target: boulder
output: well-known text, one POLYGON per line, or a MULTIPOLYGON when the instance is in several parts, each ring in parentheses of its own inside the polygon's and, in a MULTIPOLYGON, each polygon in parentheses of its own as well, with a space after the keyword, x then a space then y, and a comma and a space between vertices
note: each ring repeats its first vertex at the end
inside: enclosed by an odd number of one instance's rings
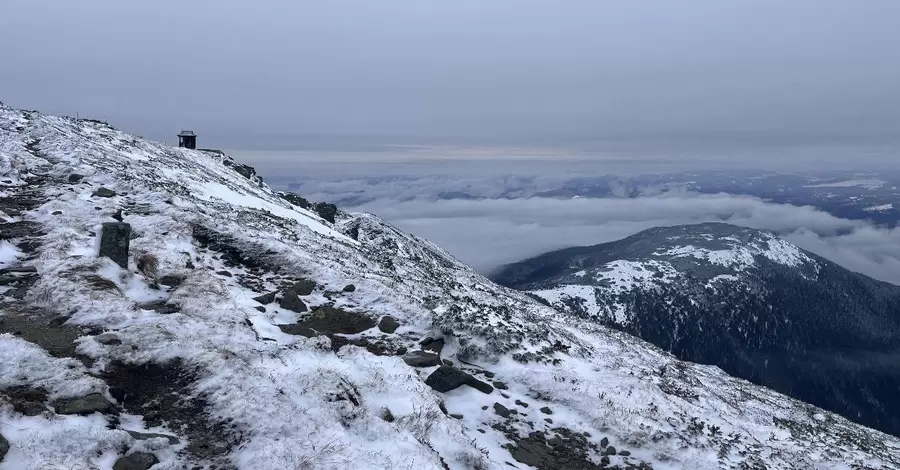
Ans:
POLYGON ((504 418, 508 418, 511 414, 511 411, 500 403, 494 403, 493 407, 494 409, 495 414, 504 418))
POLYGON ((379 331, 390 334, 394 333, 399 326, 399 323, 397 319, 391 316, 385 316, 381 318, 378 324, 379 331))
POLYGON ((623 456, 623 457, 632 455, 631 454, 630 451, 624 450, 618 453, 619 456, 623 456))
POLYGON ((69 414, 87 415, 96 412, 106 413, 112 410, 113 406, 101 393, 93 393, 85 396, 60 400, 53 405, 58 414, 71 415, 69 414))
POLYGON ((309 338, 313 338, 319 335, 315 330, 308 327, 303 326, 299 324, 288 324, 286 325, 277 325, 284 333, 293 335, 302 336, 309 338))
POLYGON ((288 309, 293 311, 299 313, 305 312, 309 310, 307 306, 300 298, 296 293, 288 291, 284 293, 284 295, 278 304, 283 308, 288 309))
POLYGON ((100 187, 92 193, 92 196, 107 198, 113 197, 118 194, 114 191, 104 187, 100 187))
POLYGON ((41 414, 46 411, 46 407, 41 403, 36 402, 32 401, 27 401, 22 403, 21 403, 14 407, 15 410, 20 412, 26 416, 36 416, 41 414))
POLYGON ((414 367, 431 367, 440 365, 441 361, 439 355, 429 352, 421 351, 417 350, 406 353, 402 358, 407 365, 414 367))
POLYGON ((503 382, 501 381, 495 381, 494 380, 493 385, 496 389, 504 390, 508 389, 507 385, 503 382))
POLYGON ((425 383, 438 392, 446 392, 457 388, 463 385, 467 385, 487 394, 493 392, 493 387, 476 379, 469 374, 451 366, 442 365, 427 377, 425 383))
POLYGON ((253 298, 253 300, 261 304, 266 305, 271 303, 275 301, 277 293, 277 291, 273 291, 253 298))
POLYGON ((289 293, 293 293, 297 295, 302 296, 310 295, 315 289, 317 285, 316 282, 308 279, 301 279, 286 289, 285 290, 285 294, 289 293))
POLYGON ((545 407, 540 408, 540 411, 545 414, 552 414, 552 410, 548 407, 545 406, 545 407))
POLYGON ((7 440, 1 435, 0 436, 0 462, 2 462, 10 447, 10 446, 7 440))
POLYGON ((165 286, 172 287, 178 287, 183 283, 186 278, 186 276, 174 274, 168 274, 170 275, 165 275, 158 278, 158 283, 165 286))
POLYGON ((608 446, 604 451, 604 455, 616 455, 617 452, 614 446, 608 446))
POLYGON ((310 316, 303 320, 300 324, 306 327, 311 328, 319 332, 329 333, 350 334, 356 334, 372 328, 376 326, 376 321, 364 313, 353 312, 331 307, 323 307, 314 311, 310 316))
POLYGON ((436 339, 434 338, 428 337, 423 340, 420 343, 422 349, 434 352, 440 354, 444 345, 444 340, 441 338, 436 339))
POLYGON ((151 453, 141 452, 135 452, 127 456, 118 459, 113 466, 113 470, 148 470, 153 466, 160 462, 155 455, 151 453))
POLYGON ((173 303, 169 303, 165 300, 154 301, 146 302, 138 304, 138 307, 145 310, 152 310, 165 315, 180 312, 181 307, 177 304, 173 303))
POLYGON ((99 256, 105 256, 109 258, 124 269, 128 269, 128 258, 129 246, 131 235, 131 225, 127 223, 117 222, 108 222, 102 224, 102 229, 100 243, 99 256))
POLYGON ((342 289, 343 292, 355 292, 356 290, 356 286, 352 284, 349 284, 342 289))
POLYGON ((125 430, 133 439, 138 440, 146 440, 156 438, 163 438, 167 440, 171 445, 175 445, 179 444, 180 440, 175 436, 165 434, 155 433, 142 433, 137 431, 125 430))
POLYGON ((609 444, 609 440, 607 437, 603 437, 601 440, 600 445, 604 448, 608 446, 609 444))
POLYGON ((83 175, 73 173, 68 176, 68 182, 71 183, 77 183, 81 181, 84 177, 83 175))

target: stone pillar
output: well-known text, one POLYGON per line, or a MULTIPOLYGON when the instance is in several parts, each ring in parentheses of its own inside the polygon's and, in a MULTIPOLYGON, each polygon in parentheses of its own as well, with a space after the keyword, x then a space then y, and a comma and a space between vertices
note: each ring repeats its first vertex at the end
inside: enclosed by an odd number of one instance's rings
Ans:
POLYGON ((131 232, 131 227, 129 223, 115 222, 102 223, 102 229, 100 243, 99 256, 105 256, 109 258, 124 269, 128 269, 129 247, 131 232))

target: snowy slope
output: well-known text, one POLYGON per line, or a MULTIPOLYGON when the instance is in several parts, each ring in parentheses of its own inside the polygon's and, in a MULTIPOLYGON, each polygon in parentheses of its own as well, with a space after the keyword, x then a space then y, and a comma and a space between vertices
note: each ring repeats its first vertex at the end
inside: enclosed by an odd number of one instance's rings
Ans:
MULTIPOLYGON (((174 149, 120 132, 104 124, 0 107, 0 179, 3 185, 3 263, 30 276, 25 291, 3 287, 0 345, 0 433, 9 444, 0 469, 109 469, 124 455, 152 454, 154 469, 201 468, 281 469, 330 468, 438 468, 602 468, 900 468, 900 441, 849 422, 840 417, 729 376, 717 368, 684 363, 633 337, 563 314, 489 281, 430 243, 401 232, 370 214, 340 214, 334 224, 281 198, 257 178, 240 174, 234 161, 219 153, 174 149), (355 334, 308 337, 283 330, 310 315, 252 299, 302 278, 315 281, 316 289, 300 297, 312 310, 358 312, 376 319, 393 315, 401 326, 391 334, 374 327, 355 334), (396 352, 415 349, 424 337, 444 339, 443 358, 495 388, 487 394, 467 386, 441 393, 424 382, 438 367, 410 368, 396 352), (132 226, 131 254, 154 254, 160 276, 178 277, 177 286, 159 285, 132 260, 127 270, 98 255, 100 227, 121 209, 121 218, 132 226), (112 405, 101 413, 64 414, 67 399, 97 393, 112 405), (34 415, 23 411, 24 402, 41 409, 34 415), (137 439, 135 432, 163 435, 137 439), (115 193, 103 198, 101 186, 115 193)), ((644 279, 624 266, 615 279, 644 279)))

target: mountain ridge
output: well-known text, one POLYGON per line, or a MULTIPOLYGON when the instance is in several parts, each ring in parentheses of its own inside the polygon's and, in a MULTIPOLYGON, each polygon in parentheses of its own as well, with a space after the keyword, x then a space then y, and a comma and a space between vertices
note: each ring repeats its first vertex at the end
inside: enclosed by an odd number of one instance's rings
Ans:
POLYGON ((108 467, 122 460, 156 461, 152 469, 200 468, 586 468, 900 468, 900 441, 804 403, 726 375, 716 368, 682 362, 631 336, 540 305, 523 294, 492 283, 433 244, 395 229, 371 214, 335 213, 333 223, 290 201, 224 154, 168 147, 123 133, 104 123, 52 116, 0 106, 0 235, 3 285, 0 294, 0 434, 8 445, 0 457, 0 469, 108 467), (131 253, 125 267, 97 254, 104 227, 108 224, 129 224, 131 253))
POLYGON ((523 289, 547 304, 641 337, 686 360, 720 366, 727 372, 837 412, 845 416, 895 434, 900 433, 900 417, 889 411, 896 408, 891 387, 900 386, 900 371, 892 363, 900 352, 900 307, 900 287, 849 271, 823 258, 787 244, 768 232, 716 223, 656 228, 610 243, 545 254, 512 266, 494 277, 499 283, 523 289))

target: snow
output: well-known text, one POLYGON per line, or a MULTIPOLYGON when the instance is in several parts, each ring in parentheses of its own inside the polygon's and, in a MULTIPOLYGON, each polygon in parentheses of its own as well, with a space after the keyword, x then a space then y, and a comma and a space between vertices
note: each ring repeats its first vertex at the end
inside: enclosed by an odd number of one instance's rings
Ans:
POLYGON ((886 204, 877 205, 864 208, 863 210, 869 212, 884 212, 889 211, 893 209, 893 203, 888 203, 886 204))
POLYGON ((834 182, 822 183, 810 185, 804 187, 813 188, 844 187, 860 187, 872 190, 882 188, 886 183, 885 181, 877 179, 851 179, 834 182))
POLYGON ((6 240, 2 240, 0 243, 0 269, 9 267, 15 263, 22 254, 15 245, 6 240))
MULTIPOLYGON (((198 375, 189 393, 202 395, 212 419, 232 425, 242 440, 222 458, 239 469, 326 468, 507 468, 509 437, 490 426, 499 420, 490 407, 497 401, 514 408, 516 399, 529 403, 527 420, 510 423, 523 435, 534 429, 550 429, 537 408, 550 406, 554 424, 590 434, 593 443, 605 436, 656 468, 720 468, 720 442, 685 432, 692 416, 721 426, 723 435, 742 439, 723 459, 736 465, 757 454, 772 468, 845 468, 850 463, 881 461, 885 468, 900 468, 900 441, 823 412, 825 423, 810 417, 809 406, 730 377, 717 368, 682 363, 639 340, 532 301, 523 294, 497 286, 428 241, 406 234, 369 214, 341 215, 334 225, 282 200, 264 184, 236 173, 218 154, 165 147, 98 124, 19 111, 0 106, 0 168, 36 168, 61 181, 74 171, 87 175, 83 183, 48 185, 45 204, 27 216, 48 232, 33 262, 41 276, 27 297, 36 307, 71 316, 69 323, 116 334, 122 345, 102 345, 89 335, 79 339, 77 352, 95 360, 92 372, 100 371, 113 360, 138 365, 180 359, 198 375), (409 368, 398 356, 378 356, 351 344, 333 353, 329 339, 286 335, 276 326, 302 317, 273 303, 258 311, 252 298, 298 276, 315 280, 321 288, 303 299, 312 308, 333 302, 334 307, 398 318, 403 327, 391 336, 374 329, 357 336, 399 343, 411 349, 425 336, 446 338, 443 356, 473 373, 484 367, 508 385, 507 398, 466 388, 438 394, 423 383, 432 369, 409 368), (131 265, 125 270, 97 256, 97 227, 121 207, 135 234, 131 252, 157 255, 160 273, 186 276, 178 289, 157 288, 131 265), (213 230, 267 265, 256 271, 227 263, 222 251, 201 245, 194 237, 196 226, 213 230), (702 398, 691 402, 661 391, 659 370, 675 366, 685 371, 680 383, 702 398), (171 315, 135 308, 138 302, 167 299, 181 308, 171 315), (810 437, 795 436, 773 422, 774 416, 812 428, 810 437), (99 275, 114 282, 118 289, 96 290, 86 286, 85 274, 99 275), (99 185, 120 193, 114 198, 90 198, 99 185), (441 401, 450 413, 462 413, 462 420, 443 414, 441 401), (854 442, 877 440, 868 450, 854 442), (348 283, 356 286, 355 292, 340 292, 348 283), (382 419, 386 408, 396 419, 382 419)), ((108 467, 123 452, 149 448, 162 462, 153 469, 190 468, 195 462, 177 446, 133 441, 122 429, 139 430, 144 424, 138 416, 125 415, 115 430, 103 416, 76 417, 51 414, 29 418, 16 414, 0 399, 0 430, 13 447, 0 469, 108 467)), ((25 384, 43 386, 56 398, 109 390, 76 360, 51 357, 38 347, 9 335, 0 335, 0 387, 25 384)), ((620 287, 657 281, 654 269, 670 275, 666 263, 610 263, 607 270, 585 272, 620 287)), ((790 261, 791 250, 770 243, 765 255, 790 261)), ((570 286, 556 296, 589 296, 591 286, 570 286)))

